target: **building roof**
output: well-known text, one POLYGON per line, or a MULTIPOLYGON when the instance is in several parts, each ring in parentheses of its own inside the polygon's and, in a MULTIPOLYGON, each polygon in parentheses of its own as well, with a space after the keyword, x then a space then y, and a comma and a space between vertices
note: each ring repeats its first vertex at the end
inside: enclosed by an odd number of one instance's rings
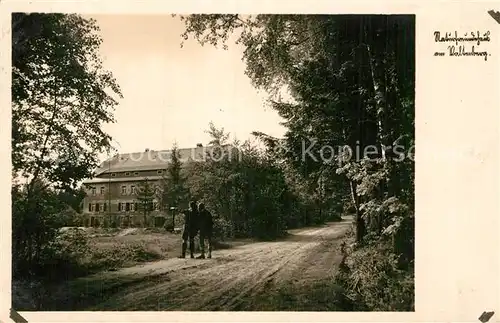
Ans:
MULTIPOLYGON (((108 173, 112 173, 130 171, 150 170, 165 169, 170 162, 172 150, 163 150, 159 151, 149 150, 142 152, 136 152, 132 153, 118 154, 103 162, 95 171, 95 176, 108 173)), ((205 147, 199 147, 178 149, 180 157, 180 161, 184 163, 190 160, 199 161, 203 161, 209 158, 215 147, 213 146, 209 146, 205 147)), ((227 150, 228 144, 223 148, 227 150)))
POLYGON ((96 184, 113 183, 117 182, 138 181, 143 181, 147 180, 154 181, 162 179, 162 176, 149 176, 145 177, 134 177, 106 178, 96 178, 88 179, 83 182, 85 184, 96 184))

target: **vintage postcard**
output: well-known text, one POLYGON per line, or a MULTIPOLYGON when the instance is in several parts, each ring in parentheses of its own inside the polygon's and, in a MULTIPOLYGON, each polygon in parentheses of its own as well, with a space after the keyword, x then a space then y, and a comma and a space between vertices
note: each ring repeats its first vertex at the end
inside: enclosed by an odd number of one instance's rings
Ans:
POLYGON ((493 322, 499 320, 499 212, 500 4, 492 2, 344 1, 233 1, 207 2, 201 1, 95 1, 91 2, 1 1, 2 180, 1 200, 6 210, 2 225, 1 322, 37 322, 298 321, 393 322, 493 322))

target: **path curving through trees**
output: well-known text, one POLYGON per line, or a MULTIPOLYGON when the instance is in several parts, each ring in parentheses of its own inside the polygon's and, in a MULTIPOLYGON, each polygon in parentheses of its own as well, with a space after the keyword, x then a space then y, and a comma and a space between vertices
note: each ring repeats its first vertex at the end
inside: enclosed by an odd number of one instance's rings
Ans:
POLYGON ((120 311, 145 310, 163 311, 168 310, 194 311, 239 310, 266 310, 266 306, 277 306, 265 301, 270 295, 279 291, 285 286, 294 291, 304 290, 318 282, 331 278, 337 268, 341 258, 339 247, 342 237, 349 227, 351 221, 345 219, 341 222, 331 223, 321 227, 293 230, 288 238, 282 241, 253 243, 232 249, 215 251, 213 259, 200 260, 194 259, 170 259, 124 269, 110 273, 108 277, 104 277, 101 286, 106 290, 106 280, 115 281, 128 281, 122 288, 114 288, 114 292, 102 302, 81 310, 116 310, 120 311))

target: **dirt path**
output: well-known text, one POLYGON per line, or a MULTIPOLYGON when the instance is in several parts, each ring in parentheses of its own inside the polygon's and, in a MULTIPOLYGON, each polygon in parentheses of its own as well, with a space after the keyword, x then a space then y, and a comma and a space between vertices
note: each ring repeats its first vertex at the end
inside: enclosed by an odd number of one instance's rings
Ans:
POLYGON ((277 294, 292 307, 294 302, 307 302, 310 296, 304 294, 302 300, 296 300, 307 289, 331 278, 340 260, 339 239, 349 227, 350 221, 334 222, 322 227, 293 230, 289 238, 283 241, 254 243, 231 249, 214 251, 213 259, 200 260, 196 259, 170 259, 119 270, 80 280, 80 290, 85 283, 86 293, 107 295, 92 305, 79 302, 69 305, 74 310, 154 310, 158 311, 171 310, 197 311, 204 310, 271 310, 285 305, 276 304, 277 294), (93 291, 89 289, 91 285, 96 286, 93 291))

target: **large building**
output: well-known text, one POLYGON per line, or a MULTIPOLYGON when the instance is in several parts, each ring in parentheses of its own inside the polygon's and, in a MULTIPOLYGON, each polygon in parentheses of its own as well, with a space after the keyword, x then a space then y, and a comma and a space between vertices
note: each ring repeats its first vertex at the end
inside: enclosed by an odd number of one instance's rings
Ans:
MULTIPOLYGON (((153 200, 153 211, 149 214, 148 219, 144 219, 143 212, 139 210, 138 190, 146 180, 159 193, 163 177, 167 175, 167 167, 171 159, 171 150, 156 151, 147 149, 143 152, 140 152, 116 155, 102 163, 95 172, 94 178, 83 181, 87 194, 83 202, 83 212, 86 216, 86 225, 95 226, 100 225, 107 221, 111 221, 120 226, 145 226, 144 220, 148 221, 147 225, 151 225, 151 220, 162 213, 159 199, 162 194, 157 194, 153 200)), ((180 161, 184 163, 190 160, 205 160, 215 150, 211 147, 204 147, 199 143, 195 148, 178 149, 180 161)))

